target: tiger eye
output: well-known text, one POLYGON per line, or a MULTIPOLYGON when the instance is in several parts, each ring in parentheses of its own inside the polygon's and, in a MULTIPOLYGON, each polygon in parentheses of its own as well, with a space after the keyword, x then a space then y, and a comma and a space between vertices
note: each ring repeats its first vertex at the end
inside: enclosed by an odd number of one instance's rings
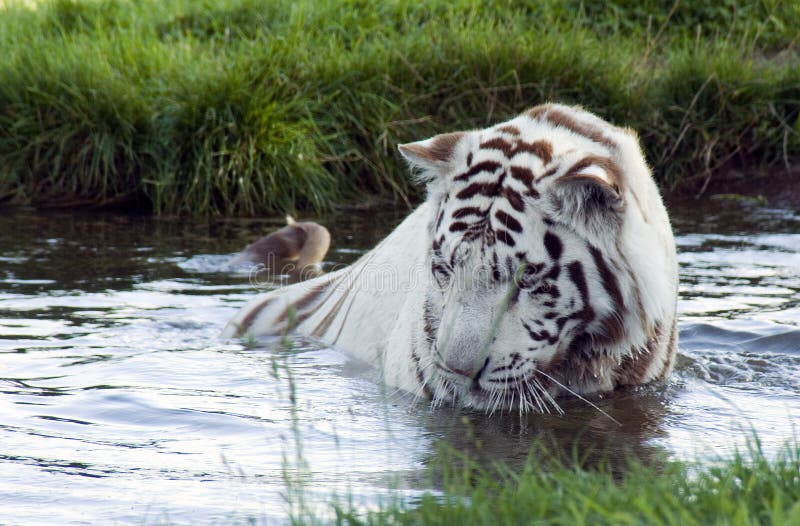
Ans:
POLYGON ((516 279, 517 286, 522 289, 531 289, 537 282, 537 277, 541 270, 541 266, 536 265, 525 264, 518 269, 515 277, 516 279))
POLYGON ((499 269, 497 268, 493 268, 492 271, 492 279, 496 282, 500 282, 502 279, 502 275, 499 269))

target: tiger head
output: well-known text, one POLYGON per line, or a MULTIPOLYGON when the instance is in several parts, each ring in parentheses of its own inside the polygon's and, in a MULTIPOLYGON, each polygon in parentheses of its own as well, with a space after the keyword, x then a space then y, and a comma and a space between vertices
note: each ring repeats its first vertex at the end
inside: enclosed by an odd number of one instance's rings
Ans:
POLYGON ((435 401, 454 400, 467 406, 485 409, 518 407, 520 411, 558 409, 554 396, 567 392, 582 394, 613 389, 616 385, 642 383, 666 375, 675 353, 674 318, 677 289, 677 274, 673 240, 668 218, 634 133, 612 125, 579 108, 550 104, 539 106, 507 122, 486 129, 451 133, 400 146, 400 151, 427 185, 430 210, 426 280, 419 338, 413 350, 419 383, 435 401))

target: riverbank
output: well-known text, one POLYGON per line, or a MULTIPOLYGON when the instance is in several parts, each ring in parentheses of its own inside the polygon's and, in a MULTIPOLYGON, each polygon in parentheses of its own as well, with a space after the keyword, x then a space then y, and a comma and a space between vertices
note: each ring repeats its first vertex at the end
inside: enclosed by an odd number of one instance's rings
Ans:
POLYGON ((486 126, 548 99, 581 104, 611 121, 637 129, 660 184, 667 189, 702 190, 707 180, 722 177, 734 166, 781 167, 800 158, 800 62, 796 29, 800 24, 800 8, 789 2, 730 2, 713 8, 658 0, 631 7, 611 2, 603 9, 572 0, 517 5, 499 1, 372 2, 228 0, 213 3, 90 1, 61 0, 34 4, 6 2, 0 22, 0 45, 5 51, 0 89, 0 203, 42 206, 126 206, 163 214, 206 215, 257 215, 361 202, 365 194, 407 203, 419 197, 394 146, 449 130, 486 126))

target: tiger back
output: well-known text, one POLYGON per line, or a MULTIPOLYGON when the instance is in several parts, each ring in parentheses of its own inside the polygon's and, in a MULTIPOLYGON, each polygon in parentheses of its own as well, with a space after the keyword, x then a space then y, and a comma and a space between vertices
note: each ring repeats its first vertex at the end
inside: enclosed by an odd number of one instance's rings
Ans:
POLYGON ((482 410, 559 411, 557 397, 568 393, 580 395, 663 379, 671 370, 676 352, 677 261, 668 215, 633 131, 614 126, 581 108, 548 103, 531 109, 511 120, 486 129, 449 133, 399 147, 420 182, 427 184, 427 199, 383 241, 351 266, 331 274, 266 293, 245 306, 224 331, 226 336, 281 334, 290 331, 312 337, 381 368, 386 383, 432 399, 434 403, 449 401, 482 410))

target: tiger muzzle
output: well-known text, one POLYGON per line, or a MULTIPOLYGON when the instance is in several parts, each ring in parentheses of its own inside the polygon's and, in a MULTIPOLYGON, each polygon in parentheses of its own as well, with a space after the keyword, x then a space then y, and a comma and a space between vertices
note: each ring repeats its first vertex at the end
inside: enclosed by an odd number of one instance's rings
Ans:
POLYGON ((441 364, 445 370, 466 379, 477 380, 486 368, 490 360, 490 347, 495 337, 492 325, 495 310, 491 302, 486 297, 482 298, 470 295, 469 301, 458 300, 445 309, 437 340, 437 347, 441 364))

